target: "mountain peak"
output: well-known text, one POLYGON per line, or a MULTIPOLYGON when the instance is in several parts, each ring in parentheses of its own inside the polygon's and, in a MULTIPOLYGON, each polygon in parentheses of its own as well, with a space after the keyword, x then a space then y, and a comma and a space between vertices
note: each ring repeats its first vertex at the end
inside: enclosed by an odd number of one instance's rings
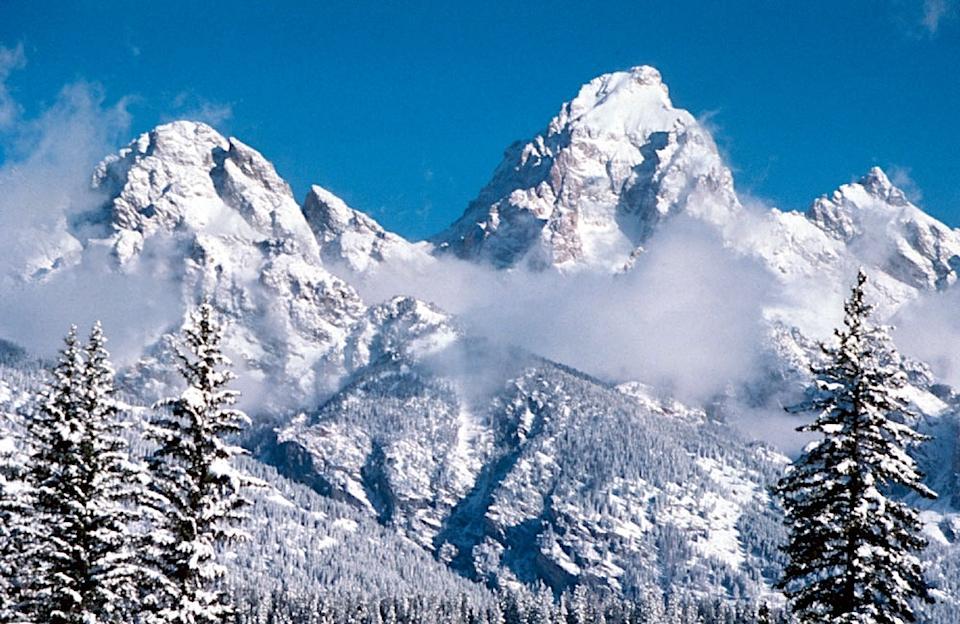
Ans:
POLYGON ((340 234, 351 228, 355 229, 361 228, 377 235, 383 232, 383 228, 374 220, 366 215, 349 207, 342 199, 326 189, 318 185, 312 185, 303 203, 303 211, 318 239, 340 234))
POLYGON ((856 182, 842 185, 831 194, 822 196, 815 201, 807 212, 807 218, 832 237, 841 241, 866 264, 879 267, 893 277, 912 287, 923 290, 941 289, 956 281, 960 262, 960 234, 924 212, 910 202, 903 191, 895 186, 881 168, 873 167, 856 182))
POLYGON ((186 120, 179 120, 156 126, 151 130, 142 134, 130 144, 129 149, 144 155, 149 155, 185 165, 205 165, 212 162, 210 155, 215 148, 228 149, 229 143, 225 137, 212 127, 204 123, 186 120))
POLYGON ((807 216, 821 227, 839 238, 847 240, 859 234, 865 213, 878 216, 887 221, 895 219, 905 210, 911 213, 908 218, 914 219, 923 212, 911 204, 904 192, 893 184, 885 172, 879 166, 874 166, 855 182, 842 185, 831 194, 822 196, 815 201, 808 211, 807 216))
POLYGON ((559 131, 573 123, 595 133, 603 133, 617 135, 645 135, 657 130, 670 129, 679 124, 688 124, 694 121, 688 112, 675 109, 669 97, 669 91, 657 69, 644 65, 625 70, 601 75, 583 85, 575 98, 563 106, 560 113, 551 123, 551 128, 559 131))
POLYGON ((536 137, 510 146, 491 180, 456 223, 436 238, 439 249, 451 251, 461 257, 482 259, 502 268, 522 263, 538 268, 590 266, 618 271, 664 219, 681 212, 714 223, 727 223, 740 207, 733 189, 732 176, 722 161, 710 135, 688 111, 674 107, 659 72, 651 66, 642 66, 601 75, 587 82, 536 137))
POLYGON ((865 175, 860 178, 859 183, 865 186, 891 187, 892 185, 888 177, 881 167, 873 165, 865 175))
POLYGON ((661 73, 654 67, 646 65, 640 65, 625 70, 606 73, 599 75, 582 86, 578 95, 571 103, 585 104, 592 99, 596 105, 602 104, 612 96, 636 96, 642 93, 655 95, 669 105, 669 89, 663 81, 661 73))
POLYGON ((226 138, 207 124, 178 120, 147 131, 101 163, 94 176, 94 186, 106 195, 107 202, 82 227, 91 227, 87 241, 96 249, 110 249, 112 263, 107 270, 138 267, 147 274, 159 267, 175 276, 184 308, 200 295, 209 296, 223 316, 226 345, 261 375, 267 394, 284 384, 284 389, 270 396, 280 404, 292 397, 311 397, 333 377, 348 331, 366 309, 356 291, 321 266, 319 245, 289 187, 266 158, 255 149, 234 138, 226 138))
POLYGON ((226 140, 224 136, 218 131, 207 123, 201 121, 185 119, 182 119, 160 124, 154 127, 148 134, 152 134, 161 137, 171 137, 175 136, 184 137, 200 137, 207 136, 219 138, 220 143, 226 140))
POLYGON ((858 184, 862 186, 869 194, 892 205, 899 206, 904 206, 910 203, 903 191, 895 186, 886 174, 880 167, 874 166, 862 177, 858 180, 858 184))
POLYGON ((305 198, 301 209, 320 247, 321 256, 325 264, 333 268, 343 266, 353 273, 358 274, 374 269, 388 258, 423 259, 428 257, 426 247, 411 243, 400 236, 386 230, 373 218, 348 206, 340 197, 317 185, 313 185, 305 198))
POLYGON ((140 252, 145 238, 158 231, 169 231, 182 226, 199 231, 222 224, 226 211, 238 216, 251 227, 269 236, 294 239, 308 252, 316 253, 316 244, 294 200, 289 186, 260 153, 234 138, 226 138, 208 124, 182 120, 160 125, 142 134, 117 153, 104 159, 95 170, 93 185, 108 197, 107 213, 92 215, 86 220, 96 228, 107 227, 107 232, 92 230, 91 237, 118 235, 115 251, 121 264, 140 252))
POLYGON ((627 71, 636 81, 642 84, 658 85, 665 89, 667 88, 663 83, 661 73, 655 68, 648 65, 639 65, 631 68, 627 71))

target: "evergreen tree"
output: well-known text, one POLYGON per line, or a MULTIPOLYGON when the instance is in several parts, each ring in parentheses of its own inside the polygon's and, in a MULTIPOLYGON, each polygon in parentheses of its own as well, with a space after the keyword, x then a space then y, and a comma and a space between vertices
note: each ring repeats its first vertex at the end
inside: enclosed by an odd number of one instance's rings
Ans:
POLYGON ((134 541, 128 527, 137 515, 131 504, 137 485, 135 466, 130 462, 117 404, 114 399, 113 376, 100 323, 93 327, 88 345, 83 350, 72 327, 48 385, 41 393, 38 410, 29 423, 32 447, 28 479, 32 493, 23 544, 30 564, 26 608, 37 621, 53 624, 93 624, 130 621, 130 614, 136 611, 135 600, 138 570, 134 541))
POLYGON ((756 620, 758 624, 773 624, 773 617, 770 610, 769 605, 765 602, 761 602, 757 610, 757 615, 756 620))
POLYGON ((84 353, 84 393, 82 407, 87 424, 86 445, 93 457, 90 463, 95 469, 92 473, 94 505, 98 514, 94 527, 99 539, 97 561, 97 569, 105 578, 104 610, 110 615, 105 620, 130 623, 140 610, 139 599, 142 585, 148 574, 138 550, 143 544, 143 535, 134 531, 143 527, 143 508, 149 476, 142 464, 131 459, 125 432, 132 423, 125 419, 115 398, 114 374, 106 347, 106 339, 99 321, 93 325, 84 353))
POLYGON ((226 387, 234 377, 229 369, 230 363, 220 348, 222 334, 211 305, 204 303, 191 315, 183 330, 178 356, 180 372, 187 386, 180 396, 160 401, 155 407, 159 414, 149 426, 148 435, 158 446, 149 459, 155 497, 154 504, 158 519, 150 554, 160 573, 160 582, 150 605, 155 621, 167 624, 210 624, 229 621, 232 609, 220 584, 225 571, 218 561, 218 549, 231 541, 245 537, 241 526, 246 517, 245 508, 249 503, 242 493, 243 488, 255 482, 231 467, 231 460, 244 451, 228 442, 250 422, 243 412, 233 409, 238 393, 226 387))
POLYGON ((11 624, 24 621, 20 610, 21 588, 25 580, 23 573, 23 555, 27 545, 24 540, 28 536, 26 522, 30 514, 30 490, 27 480, 27 458, 20 434, 20 422, 14 422, 14 414, 0 414, 0 500, 0 623, 11 624))
POLYGON ((780 586, 789 599, 792 610, 802 623, 898 624, 914 621, 913 599, 928 599, 929 592, 917 554, 925 545, 916 511, 890 495, 894 487, 931 498, 936 495, 922 484, 922 476, 905 447, 926 439, 902 421, 906 408, 896 392, 906 383, 886 328, 869 323, 871 308, 864 300, 866 277, 862 271, 844 307, 843 327, 835 331, 838 345, 822 347, 826 364, 813 369, 819 393, 809 408, 819 413, 813 423, 798 430, 820 434, 822 438, 810 444, 775 488, 785 510, 789 537, 786 552, 789 558, 780 586))
POLYGON ((657 586, 649 585, 642 590, 641 597, 641 615, 640 620, 645 623, 662 622, 666 620, 666 613, 664 605, 662 592, 657 586))

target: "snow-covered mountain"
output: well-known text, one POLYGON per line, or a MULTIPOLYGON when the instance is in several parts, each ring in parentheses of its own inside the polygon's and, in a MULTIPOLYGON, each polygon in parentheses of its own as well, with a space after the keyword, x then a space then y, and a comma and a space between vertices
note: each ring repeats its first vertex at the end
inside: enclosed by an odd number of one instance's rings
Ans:
POLYGON ((817 281, 827 285, 841 284, 860 265, 870 268, 882 306, 890 313, 918 291, 945 287, 956 279, 956 267, 960 262, 960 235, 911 204, 878 167, 870 170, 863 178, 817 200, 807 213, 743 207, 737 196, 732 177, 707 130, 689 112, 674 106, 658 71, 644 65, 629 70, 602 75, 585 84, 536 137, 511 145, 490 181, 456 222, 433 239, 438 250, 498 267, 555 268, 566 271, 586 268, 619 271, 634 264, 658 229, 678 214, 714 228, 733 252, 758 259, 785 283, 817 281))
POLYGON ((368 324, 357 331, 367 346, 363 365, 340 392, 314 412, 297 419, 279 434, 283 471, 337 499, 348 501, 420 544, 467 577, 499 585, 542 580, 558 591, 575 582, 597 583, 629 591, 638 590, 666 574, 676 586, 722 594, 758 595, 775 575, 779 559, 762 555, 773 553, 781 530, 769 507, 766 489, 787 459, 763 445, 754 445, 701 411, 655 397, 652 390, 635 384, 615 388, 566 367, 517 351, 502 352, 487 343, 466 338, 442 312, 402 297, 371 311, 371 317, 390 319, 372 334, 368 324))
MULTIPOLYGON (((226 139, 206 124, 181 121, 163 125, 141 136, 97 167, 92 184, 106 198, 102 207, 79 216, 70 229, 83 250, 80 257, 97 255, 107 257, 91 269, 96 273, 127 273, 154 280, 159 275, 173 302, 165 330, 178 326, 184 310, 202 297, 210 298, 227 322, 227 345, 251 381, 288 406, 310 400, 339 373, 348 328, 362 316, 365 306, 351 286, 324 269, 321 248, 290 189, 264 157, 235 138, 226 139)), ((90 264, 79 260, 54 263, 58 268, 43 277, 50 280, 58 272, 90 270, 90 264)))
POLYGON ((874 167, 857 182, 843 185, 828 197, 824 196, 816 200, 807 212, 807 217, 830 235, 843 242, 853 255, 860 259, 862 263, 882 268, 886 273, 907 285, 920 290, 943 289, 956 282, 960 263, 960 231, 952 229, 928 215, 909 201, 903 191, 895 187, 880 168, 874 167))
MULTIPOLYGON (((732 177, 706 129, 691 114, 673 105, 659 73, 648 66, 604 75, 586 83, 535 138, 515 144, 463 216, 428 243, 409 242, 316 185, 300 204, 269 162, 255 150, 203 124, 180 121, 147 132, 97 166, 93 185, 104 201, 94 209, 65 217, 65 229, 22 262, 16 288, 28 289, 71 276, 96 280, 120 276, 147 284, 168 302, 159 325, 144 332, 137 363, 122 371, 126 390, 146 401, 163 382, 170 345, 160 335, 177 327, 188 307, 207 297, 224 316, 228 350, 237 362, 249 409, 263 425, 250 442, 259 459, 323 496, 321 501, 264 467, 274 487, 260 527, 309 578, 352 551, 384 545, 385 556, 424 565, 423 582, 458 588, 463 580, 422 562, 433 559, 466 578, 503 586, 542 581, 557 590, 582 581, 628 591, 655 584, 730 596, 763 594, 778 573, 780 528, 765 491, 787 459, 724 423, 739 410, 767 408, 801 395, 816 343, 857 266, 865 266, 884 318, 926 291, 950 289, 960 269, 960 234, 913 206, 879 169, 816 200, 806 213, 748 207, 737 198, 732 177), (389 278, 423 270, 442 279, 451 254, 499 277, 509 272, 565 278, 589 272, 609 278, 608 289, 633 287, 620 273, 644 269, 661 232, 683 218, 711 231, 726 252, 771 272, 777 293, 766 305, 762 371, 706 406, 682 405, 661 389, 626 379, 604 380, 528 352, 484 340, 435 304, 408 296, 363 302, 356 288, 383 269, 402 267, 389 278)), ((945 496, 927 516, 940 560, 958 566, 956 443, 929 445, 923 464, 945 496)), ((926 429, 941 438, 956 430, 957 397, 938 385, 923 363, 910 362, 910 397, 926 429)), ((11 368, 0 381, 0 404, 23 391, 11 368)), ((344 586, 378 582, 362 574, 362 562, 378 560, 366 550, 344 586)), ((0 361, 9 352, 22 364, 22 353, 0 341, 0 361)), ((551 310, 525 310, 549 326, 551 310)), ((609 302, 589 301, 586 312, 609 302)))
MULTIPOLYGON (((779 286, 765 304, 768 378, 749 387, 750 401, 776 403, 785 397, 770 395, 773 388, 802 386, 811 357, 816 355, 815 338, 827 337, 852 276, 860 266, 870 273, 869 293, 882 319, 891 318, 902 306, 926 292, 945 288, 956 280, 956 268, 960 263, 960 234, 921 211, 875 166, 862 178, 816 200, 806 213, 741 204, 731 177, 708 132, 690 113, 674 106, 657 70, 643 66, 604 75, 587 82, 534 139, 512 145, 487 185, 453 225, 434 239, 438 256, 447 253, 502 269, 552 269, 567 273, 585 270, 620 272, 648 263, 647 250, 659 241, 658 233, 678 222, 693 222, 719 239, 730 256, 754 261, 774 277, 779 286)), ((668 267, 645 266, 646 271, 669 271, 668 267)))
POLYGON ((515 143, 509 148, 488 185, 482 189, 461 218, 434 239, 440 249, 502 267, 519 265, 568 268, 594 266, 615 270, 622 268, 665 218, 680 211, 711 222, 725 222, 741 211, 729 169, 724 165, 708 132, 689 112, 674 107, 658 71, 647 65, 601 76, 584 85, 575 99, 564 104, 545 130, 529 141, 515 143))

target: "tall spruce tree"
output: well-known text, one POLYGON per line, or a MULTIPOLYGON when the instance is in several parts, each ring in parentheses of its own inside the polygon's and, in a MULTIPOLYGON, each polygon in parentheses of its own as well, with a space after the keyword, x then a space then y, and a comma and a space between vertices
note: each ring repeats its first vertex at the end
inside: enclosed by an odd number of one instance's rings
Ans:
POLYGON ((72 326, 46 389, 41 392, 39 406, 28 426, 33 449, 27 478, 32 492, 28 515, 29 534, 25 540, 30 579, 23 609, 36 621, 54 624, 89 624, 129 622, 136 609, 135 601, 139 567, 129 524, 136 518, 137 469, 129 459, 118 405, 114 398, 113 376, 102 330, 98 322, 93 328, 87 348, 82 348, 72 326))
POLYGON ((930 599, 918 553, 925 545, 917 512, 892 494, 893 489, 935 498, 935 494, 921 482, 923 476, 905 449, 926 439, 905 422, 906 407, 897 394, 906 382, 885 327, 870 323, 871 306, 864 301, 865 274, 861 271, 844 308, 843 327, 836 330, 836 346, 821 345, 826 364, 813 367, 818 393, 809 409, 819 412, 813 423, 798 430, 823 436, 806 447, 775 489, 784 507, 789 536, 786 553, 790 559, 780 583, 796 616, 803 624, 898 624, 915 621, 915 599, 930 599))
POLYGON ((243 411, 233 409, 239 394, 226 387, 234 377, 229 368, 230 362, 220 349, 222 334, 211 305, 204 303, 191 316, 183 329, 178 355, 180 372, 187 386, 180 396, 161 401, 154 407, 159 413, 148 428, 148 435, 158 447, 149 459, 159 521, 151 551, 162 578, 152 609, 154 621, 169 624, 211 624, 229 621, 233 610, 221 585, 225 570, 218 562, 218 549, 233 540, 245 537, 242 528, 248 503, 242 490, 255 482, 231 466, 231 460, 244 451, 228 441, 250 423, 243 411))

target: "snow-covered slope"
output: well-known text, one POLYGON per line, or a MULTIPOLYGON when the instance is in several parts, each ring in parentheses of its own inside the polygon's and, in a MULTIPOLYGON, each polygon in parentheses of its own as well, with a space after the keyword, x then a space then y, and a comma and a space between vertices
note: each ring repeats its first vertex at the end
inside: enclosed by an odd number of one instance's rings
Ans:
POLYGON ((387 231, 371 217, 351 208, 340 198, 319 186, 313 185, 304 201, 302 210, 319 244, 323 262, 332 269, 343 268, 349 271, 351 275, 357 276, 373 271, 384 262, 428 262, 430 258, 430 243, 412 243, 397 234, 387 231))
POLYGON ((417 595, 438 598, 463 595, 474 604, 486 604, 494 600, 486 588, 467 581, 396 532, 377 523, 377 519, 351 506, 323 496, 278 474, 275 469, 253 460, 245 460, 241 467, 267 483, 267 487, 256 492, 250 529, 253 538, 239 545, 231 567, 232 584, 249 593, 252 602, 280 599, 306 605, 311 599, 341 593, 382 598, 417 595))
POLYGON ((726 426, 710 421, 703 412, 655 398, 651 390, 635 384, 616 389, 565 367, 517 351, 501 352, 484 342, 467 339, 442 312, 410 299, 397 299, 369 313, 374 323, 357 328, 357 341, 367 345, 349 383, 317 411, 297 419, 279 435, 281 470, 334 498, 347 501, 393 527, 468 577, 498 585, 541 580, 559 590, 575 582, 597 583, 631 591, 654 581, 696 590, 754 595, 765 590, 764 579, 779 564, 759 553, 772 553, 780 528, 767 506, 765 489, 786 459, 762 446, 751 444, 726 426))
MULTIPOLYGON (((301 415, 281 431, 273 458, 281 472, 361 511, 400 533, 467 578, 501 587, 542 582, 557 590, 582 582, 630 592, 654 585, 693 595, 767 596, 782 564, 780 518, 772 507, 767 488, 781 475, 788 458, 720 421, 726 409, 714 405, 709 412, 684 405, 636 382, 614 387, 566 367, 517 350, 505 350, 467 336, 451 317, 431 306, 408 298, 398 298, 371 309, 348 340, 354 350, 349 383, 317 410, 301 415)), ((923 365, 904 362, 911 383, 904 397, 922 414, 919 426, 938 440, 924 447, 921 462, 945 500, 925 508, 924 518, 933 542, 927 556, 940 566, 933 575, 948 593, 938 608, 949 618, 956 608, 954 581, 946 572, 960 566, 960 515, 956 510, 956 397, 934 386, 923 365)), ((784 338, 784 344, 800 344, 799 363, 784 364, 792 372, 804 364, 812 347, 801 337, 784 338)), ((784 383, 782 378, 768 380, 771 386, 784 383)))
POLYGON ((593 266, 616 270, 624 266, 636 250, 670 214, 682 212, 710 222, 725 222, 741 211, 730 172, 724 165, 709 134, 689 112, 674 107, 659 73, 653 67, 643 66, 600 76, 584 85, 573 100, 564 104, 545 130, 531 140, 511 145, 491 180, 457 222, 434 239, 440 250, 505 267, 521 264, 567 268, 593 266))

